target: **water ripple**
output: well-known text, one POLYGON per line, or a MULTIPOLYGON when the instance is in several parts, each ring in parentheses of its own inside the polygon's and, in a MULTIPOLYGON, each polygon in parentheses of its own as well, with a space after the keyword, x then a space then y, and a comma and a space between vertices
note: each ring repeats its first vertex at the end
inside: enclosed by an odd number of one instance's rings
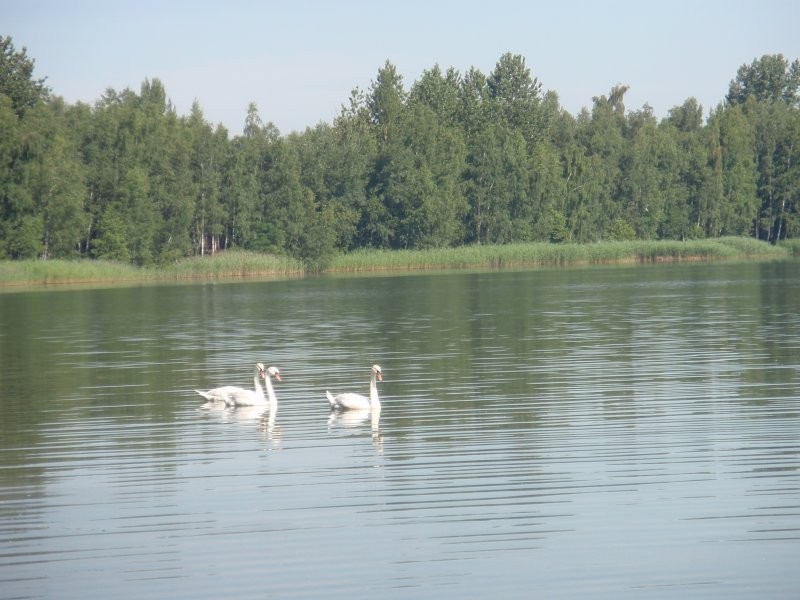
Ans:
POLYGON ((741 270, 709 266, 706 278, 694 271, 645 269, 449 275, 126 290, 136 301, 115 290, 35 297, 27 304, 70 305, 56 326, 41 331, 33 318, 16 337, 34 345, 3 356, 2 377, 8 388, 0 460, 0 583, 7 597, 106 598, 111 590, 124 597, 399 597, 521 597, 534 588, 545 597, 792 597, 799 584, 795 566, 800 558, 800 327, 797 278, 783 281, 784 292, 762 288, 766 304, 749 290, 773 278, 743 279, 741 270), (259 360, 280 366, 279 409, 208 407, 193 390, 223 383, 252 386, 252 364, 259 360), (381 415, 330 413, 323 391, 367 391, 369 364, 384 366, 381 415), (90 315, 80 313, 78 298, 94 306, 90 315))

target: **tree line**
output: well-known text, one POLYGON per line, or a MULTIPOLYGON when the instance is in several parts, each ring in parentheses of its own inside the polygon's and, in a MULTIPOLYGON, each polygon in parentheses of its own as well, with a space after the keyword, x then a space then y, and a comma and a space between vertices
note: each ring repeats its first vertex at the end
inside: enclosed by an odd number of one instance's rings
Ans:
POLYGON ((617 85, 575 116, 561 107, 556 92, 544 91, 521 55, 503 54, 488 75, 474 68, 464 73, 434 65, 407 89, 395 66, 387 60, 367 90, 354 89, 335 120, 283 136, 271 122, 262 121, 255 103, 249 106, 241 135, 231 136, 224 127, 207 122, 197 101, 188 115, 177 115, 160 80, 145 80, 138 91, 109 89, 93 104, 68 104, 32 75, 34 61, 14 47, 10 37, 0 38, 0 256, 13 259, 91 257, 148 265, 235 248, 293 255, 314 269, 338 252, 364 248, 423 248, 532 241, 588 242, 606 239, 682 239, 742 235, 774 242, 800 233, 800 59, 790 63, 781 55, 767 55, 739 68, 724 99, 707 114, 693 97, 658 120, 648 105, 632 111, 624 107, 625 85, 617 85))

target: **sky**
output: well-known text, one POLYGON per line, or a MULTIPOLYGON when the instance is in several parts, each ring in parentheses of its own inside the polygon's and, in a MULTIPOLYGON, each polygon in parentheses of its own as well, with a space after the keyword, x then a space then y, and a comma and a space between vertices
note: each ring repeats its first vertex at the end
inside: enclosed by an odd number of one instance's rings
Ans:
POLYGON ((627 110, 639 110, 647 103, 659 119, 692 96, 708 111, 722 102, 739 67, 767 54, 782 54, 790 61, 800 57, 800 2, 766 1, 669 0, 665 2, 564 0, 547 2, 448 0, 390 2, 334 0, 254 1, 0 0, 0 36, 11 36, 14 47, 35 60, 34 75, 67 101, 94 104, 107 89, 139 91, 144 79, 159 79, 178 114, 187 115, 196 99, 208 123, 224 125, 232 136, 241 134, 249 104, 256 103, 262 121, 274 123, 283 135, 334 120, 356 86, 366 92, 387 60, 397 68, 406 90, 434 65, 464 74, 473 67, 488 76, 506 51, 521 56, 543 89, 557 92, 562 108, 575 115, 617 84, 630 86, 624 98, 627 110))

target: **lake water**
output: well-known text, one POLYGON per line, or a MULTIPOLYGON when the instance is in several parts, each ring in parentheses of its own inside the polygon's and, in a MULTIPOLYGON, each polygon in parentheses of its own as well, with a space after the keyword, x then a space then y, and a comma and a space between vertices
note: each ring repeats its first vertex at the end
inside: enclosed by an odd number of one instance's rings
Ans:
POLYGON ((800 598, 800 261, 783 261, 433 274, 0 293, 0 598, 184 598, 800 598), (250 386, 256 361, 281 368, 277 413, 204 407, 195 390, 226 384, 250 386), (330 414, 324 390, 367 392, 371 364, 383 365, 380 419, 330 414))

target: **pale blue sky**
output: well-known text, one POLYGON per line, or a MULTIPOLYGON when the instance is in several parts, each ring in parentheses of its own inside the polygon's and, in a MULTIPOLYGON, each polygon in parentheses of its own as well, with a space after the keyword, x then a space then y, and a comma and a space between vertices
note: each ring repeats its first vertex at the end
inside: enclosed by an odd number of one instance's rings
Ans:
POLYGON ((790 61, 800 57, 800 3, 768 0, 757 3, 751 1, 566 1, 541 3, 501 0, 478 2, 470 0, 381 2, 369 1, 211 1, 0 0, 0 35, 10 35, 17 50, 25 46, 36 63, 35 77, 47 77, 46 83, 69 102, 95 102, 108 87, 138 91, 144 78, 160 78, 179 114, 186 114, 196 98, 209 122, 224 124, 233 136, 241 133, 249 101, 257 103, 262 120, 274 122, 284 134, 324 121, 332 122, 356 85, 366 91, 387 59, 397 67, 406 89, 434 64, 464 73, 473 66, 488 75, 504 52, 520 53, 545 90, 557 91, 562 106, 574 115, 619 82, 631 86, 624 100, 629 110, 650 104, 659 118, 694 95, 707 111, 722 101, 739 66, 765 54, 781 53, 790 61))

